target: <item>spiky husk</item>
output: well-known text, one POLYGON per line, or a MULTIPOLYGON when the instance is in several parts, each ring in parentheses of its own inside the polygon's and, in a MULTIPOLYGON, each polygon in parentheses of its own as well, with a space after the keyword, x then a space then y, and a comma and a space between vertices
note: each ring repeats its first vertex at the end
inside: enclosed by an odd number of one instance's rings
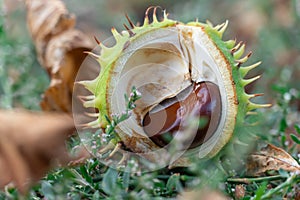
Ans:
MULTIPOLYGON (((245 50, 245 44, 239 43, 237 45, 235 40, 222 41, 222 37, 228 25, 228 21, 220 25, 214 26, 209 22, 203 23, 196 21, 184 25, 200 27, 207 35, 215 47, 211 47, 217 56, 214 58, 222 62, 223 67, 228 69, 231 76, 226 84, 233 88, 234 98, 231 102, 236 108, 231 117, 231 126, 235 127, 239 127, 243 126, 245 117, 257 108, 269 107, 269 104, 259 104, 253 103, 250 99, 262 94, 248 94, 244 91, 246 86, 259 78, 259 76, 248 79, 245 78, 249 71, 259 66, 260 62, 254 64, 249 66, 243 66, 250 56, 251 52, 242 58, 245 50)), ((97 108, 99 111, 99 115, 96 121, 89 123, 88 126, 105 128, 108 124, 106 118, 109 117, 107 97, 109 94, 109 85, 110 73, 114 67, 114 63, 122 53, 125 47, 136 39, 139 36, 155 29, 167 27, 172 27, 183 23, 169 19, 166 12, 164 11, 162 20, 158 21, 156 14, 156 8, 153 11, 152 23, 149 22, 148 11, 151 9, 146 10, 146 16, 142 26, 135 26, 127 16, 126 16, 132 29, 130 29, 125 25, 124 25, 127 30, 119 33, 112 27, 112 33, 115 39, 116 43, 114 46, 109 48, 100 43, 101 50, 100 55, 90 53, 101 64, 101 71, 98 77, 94 80, 81 82, 93 95, 88 97, 84 103, 84 106, 97 108)), ((229 141, 232 137, 233 132, 237 136, 237 131, 232 129, 226 132, 213 150, 207 155, 210 157, 216 155, 229 141)))

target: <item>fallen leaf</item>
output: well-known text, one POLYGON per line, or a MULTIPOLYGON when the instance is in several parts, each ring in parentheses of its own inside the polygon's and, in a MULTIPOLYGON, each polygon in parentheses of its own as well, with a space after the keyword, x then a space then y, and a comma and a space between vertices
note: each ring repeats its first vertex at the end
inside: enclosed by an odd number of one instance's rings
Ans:
POLYGON ((78 71, 82 63, 86 57, 85 51, 91 51, 94 46, 95 46, 91 39, 79 30, 74 28, 76 21, 74 15, 69 13, 62 1, 58 0, 25 0, 27 12, 27 21, 28 27, 35 45, 39 61, 49 74, 51 82, 49 88, 45 91, 41 105, 41 109, 48 111, 61 111, 71 113, 72 107, 72 93, 75 79, 78 71))
POLYGON ((273 145, 269 144, 264 148, 262 148, 262 150, 253 154, 249 156, 249 158, 247 162, 247 171, 248 175, 257 176, 258 176, 265 172, 269 170, 277 170, 281 169, 292 172, 296 172, 299 173, 300 171, 300 167, 297 161, 290 155, 282 149, 273 145))
POLYGON ((67 165, 71 161, 75 161, 86 155, 83 148, 78 156, 71 156, 66 149, 65 141, 74 131, 73 118, 63 114, 42 113, 23 111, 0 111, 0 188, 2 188, 6 185, 11 182, 23 193, 27 191, 31 184, 40 179, 50 169, 57 166, 67 165))

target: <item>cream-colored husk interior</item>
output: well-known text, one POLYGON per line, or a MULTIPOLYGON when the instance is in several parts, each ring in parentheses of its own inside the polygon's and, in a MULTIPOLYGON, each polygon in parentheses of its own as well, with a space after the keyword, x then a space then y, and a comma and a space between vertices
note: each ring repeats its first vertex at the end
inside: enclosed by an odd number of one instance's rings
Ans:
POLYGON ((227 130, 233 129, 234 122, 228 120, 228 115, 236 115, 234 108, 229 108, 235 97, 231 83, 231 71, 226 68, 227 63, 202 29, 198 27, 183 25, 178 25, 174 27, 152 30, 132 40, 121 56, 114 64, 109 82, 107 105, 109 106, 109 114, 116 113, 120 113, 126 109, 126 104, 124 98, 124 93, 129 94, 134 85, 142 95, 142 98, 136 102, 137 106, 129 119, 119 124, 117 130, 119 135, 125 143, 133 143, 129 140, 136 140, 136 145, 130 148, 135 148, 135 152, 145 152, 159 148, 150 140, 144 132, 141 123, 144 116, 149 110, 165 99, 175 96, 194 82, 209 81, 218 85, 221 94, 222 102, 222 113, 213 113, 217 115, 221 114, 221 119, 215 134, 209 140, 199 147, 191 150, 189 152, 199 151, 199 156, 203 157, 210 153, 213 149, 217 149, 225 144, 218 144, 227 138, 221 138, 225 128, 227 130))

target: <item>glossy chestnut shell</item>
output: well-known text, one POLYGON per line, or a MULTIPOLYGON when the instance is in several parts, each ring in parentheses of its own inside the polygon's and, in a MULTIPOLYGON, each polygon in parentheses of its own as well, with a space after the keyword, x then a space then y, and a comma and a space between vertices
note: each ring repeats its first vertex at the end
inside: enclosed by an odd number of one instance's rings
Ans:
POLYGON ((186 134, 184 130, 186 125, 184 125, 189 116, 192 115, 199 119, 197 131, 188 148, 193 148, 200 145, 211 137, 216 130, 221 117, 221 109, 222 109, 220 92, 216 84, 209 82, 201 82, 199 83, 194 83, 176 96, 162 101, 145 115, 142 123, 145 132, 155 144, 161 147, 165 147, 172 139, 177 134, 186 134))

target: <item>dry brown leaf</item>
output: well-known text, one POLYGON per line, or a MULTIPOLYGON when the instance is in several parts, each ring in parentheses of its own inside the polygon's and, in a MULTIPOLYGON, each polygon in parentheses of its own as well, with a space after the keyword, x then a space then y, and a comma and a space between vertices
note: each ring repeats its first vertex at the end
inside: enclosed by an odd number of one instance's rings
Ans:
POLYGON ((34 41, 40 63, 47 71, 50 77, 51 81, 49 88, 45 91, 41 105, 42 109, 48 111, 61 111, 71 113, 72 97, 73 85, 79 68, 86 56, 85 51, 91 51, 94 45, 90 38, 88 37, 80 31, 74 28, 75 24, 75 16, 69 13, 62 1, 58 0, 26 0, 27 18, 28 27, 34 41))
MULTIPOLYGON (((73 119, 66 115, 60 114, 37 113, 21 111, 0 111, 0 189, 12 181, 21 192, 25 192, 32 183, 40 179, 50 168, 60 165, 66 165, 71 161, 75 161, 80 158, 70 156, 66 148, 65 141, 74 131, 73 119)), ((82 159, 82 156, 86 156, 86 152, 82 149, 78 156, 82 159)))
POLYGON ((277 170, 281 169, 292 172, 296 172, 299 173, 300 171, 300 166, 296 160, 290 155, 282 149, 270 144, 269 144, 259 152, 254 153, 250 155, 247 163, 247 172, 249 175, 256 176, 260 175, 265 172, 269 170, 277 170))

